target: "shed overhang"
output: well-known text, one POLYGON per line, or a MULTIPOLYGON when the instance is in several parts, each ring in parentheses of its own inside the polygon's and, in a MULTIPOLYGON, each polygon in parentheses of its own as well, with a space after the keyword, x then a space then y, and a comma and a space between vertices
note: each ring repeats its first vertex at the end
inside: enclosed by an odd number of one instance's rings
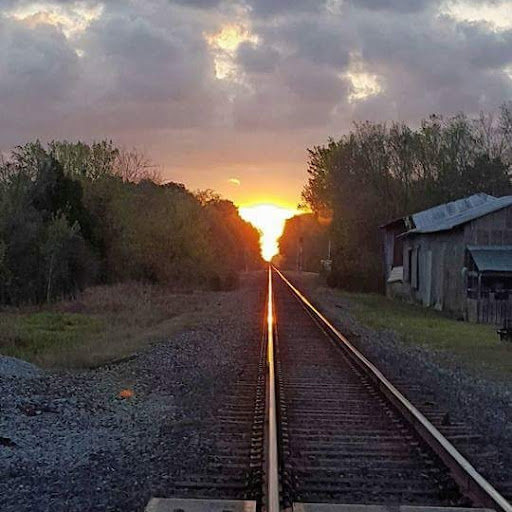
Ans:
POLYGON ((466 246, 471 255, 479 272, 487 272, 512 273, 512 246, 466 246))

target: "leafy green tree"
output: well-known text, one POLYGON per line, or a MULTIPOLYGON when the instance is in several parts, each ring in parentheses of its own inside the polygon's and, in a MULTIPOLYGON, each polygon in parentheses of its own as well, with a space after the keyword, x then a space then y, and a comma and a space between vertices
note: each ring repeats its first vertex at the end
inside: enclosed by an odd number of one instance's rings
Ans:
POLYGON ((46 229, 46 236, 41 247, 41 255, 43 258, 45 270, 46 292, 46 301, 50 301, 56 292, 64 294, 71 291, 74 281, 71 271, 70 264, 70 255, 73 245, 76 241, 79 231, 79 227, 76 223, 70 226, 65 216, 61 214, 50 221, 46 229))
POLYGON ((60 162, 66 175, 76 178, 80 178, 93 181, 115 174, 115 164, 120 152, 114 145, 112 141, 103 140, 89 145, 79 141, 75 143, 64 141, 53 141, 48 144, 49 151, 56 160, 60 162))
MULTIPOLYGON (((38 302, 69 292, 72 288, 70 280, 59 277, 58 270, 66 267, 70 262, 72 247, 81 244, 80 221, 84 214, 80 184, 72 179, 65 176, 59 163, 43 149, 39 142, 19 147, 14 152, 12 161, 3 165, 0 193, 0 238, 4 243, 3 262, 2 300, 9 303, 38 302), (68 260, 64 258, 62 251, 64 225, 73 227, 67 237, 66 252, 68 260), (49 250, 55 242, 55 250, 49 250)), ((74 267, 84 266, 75 260, 74 267)))
POLYGON ((322 270, 321 261, 328 258, 329 244, 329 239, 328 226, 319 219, 317 215, 309 213, 293 216, 285 222, 283 233, 278 241, 279 247, 279 256, 278 267, 286 269, 296 270, 300 257, 302 270, 307 271, 318 272, 322 270))
POLYGON ((308 178, 302 193, 303 201, 320 217, 329 211, 332 221, 329 229, 333 247, 333 272, 329 282, 349 288, 371 290, 380 289, 382 268, 379 226, 391 219, 479 192, 500 195, 509 194, 512 190, 510 177, 512 137, 512 107, 508 103, 501 108, 499 117, 482 115, 474 120, 462 114, 446 119, 435 115, 423 121, 417 130, 396 122, 390 126, 368 122, 355 125, 352 131, 338 140, 329 139, 325 146, 318 146, 309 151, 308 178))
POLYGON ((74 293, 89 284, 133 280, 142 280, 173 286, 194 285, 230 288, 236 285, 236 272, 260 263, 258 231, 241 219, 236 207, 213 193, 197 196, 178 183, 161 184, 154 167, 144 155, 136 150, 118 150, 109 140, 90 144, 53 141, 46 147, 37 141, 17 147, 9 158, 0 160, 0 303, 43 302, 74 293))

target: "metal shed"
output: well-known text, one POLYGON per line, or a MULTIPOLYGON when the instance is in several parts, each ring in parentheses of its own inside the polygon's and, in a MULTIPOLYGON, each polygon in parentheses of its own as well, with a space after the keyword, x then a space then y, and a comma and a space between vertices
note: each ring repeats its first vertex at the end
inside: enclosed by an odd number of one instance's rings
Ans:
POLYGON ((451 312, 467 320, 499 323, 508 310, 512 310, 512 256, 512 195, 499 198, 484 194, 475 195, 435 207, 391 222, 382 227, 385 234, 386 291, 389 296, 398 296, 408 301, 451 312), (400 247, 401 258, 396 257, 396 247, 400 247), (402 224, 401 232, 396 228, 402 224), (401 281, 396 278, 401 274, 401 281), (495 307, 498 300, 499 308, 495 307))

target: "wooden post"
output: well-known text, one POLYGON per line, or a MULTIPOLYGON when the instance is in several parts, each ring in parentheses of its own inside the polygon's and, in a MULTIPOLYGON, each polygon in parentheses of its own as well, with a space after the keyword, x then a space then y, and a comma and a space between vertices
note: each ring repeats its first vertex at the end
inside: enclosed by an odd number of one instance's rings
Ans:
POLYGON ((482 323, 481 320, 481 274, 479 271, 478 276, 477 297, 477 323, 482 323))

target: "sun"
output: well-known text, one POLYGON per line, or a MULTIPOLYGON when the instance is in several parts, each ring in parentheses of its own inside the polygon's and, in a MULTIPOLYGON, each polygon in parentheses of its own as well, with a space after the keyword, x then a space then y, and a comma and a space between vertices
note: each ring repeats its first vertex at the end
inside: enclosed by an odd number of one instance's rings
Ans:
POLYGON ((274 204, 257 204, 255 205, 239 207, 239 211, 242 218, 252 224, 261 231, 261 250, 263 258, 267 261, 270 261, 274 255, 278 254, 278 240, 283 231, 286 220, 301 212, 295 209, 278 206, 274 204))

